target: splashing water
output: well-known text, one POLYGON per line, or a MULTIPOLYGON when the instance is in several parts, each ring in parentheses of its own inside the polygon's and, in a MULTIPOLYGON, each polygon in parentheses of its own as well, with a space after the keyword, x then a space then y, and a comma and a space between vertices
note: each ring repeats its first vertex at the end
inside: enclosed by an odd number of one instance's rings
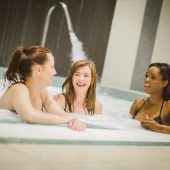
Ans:
POLYGON ((70 57, 71 57, 71 61, 74 62, 80 60, 87 59, 87 58, 83 50, 83 43, 80 41, 78 39, 75 34, 73 30, 73 28, 70 17, 68 9, 65 3, 61 2, 56 2, 48 11, 46 18, 45 23, 43 30, 43 36, 41 42, 41 46, 45 47, 46 38, 48 30, 51 14, 54 10, 57 4, 59 3, 62 7, 63 8, 67 23, 69 33, 72 46, 72 49, 70 57))
MULTIPOLYGON (((140 125, 139 121, 132 119, 129 113, 129 110, 132 103, 131 101, 128 101, 121 99, 116 98, 112 96, 107 95, 104 91, 102 92, 98 92, 97 90, 97 97, 102 104, 103 112, 102 114, 97 114, 93 116, 79 114, 79 118, 87 124, 87 127, 93 127, 98 128, 123 130, 134 129, 142 129, 140 125)), ((51 94, 51 95, 55 95, 61 93, 61 88, 57 87, 49 87, 48 89, 51 94)))
POLYGON ((72 45, 71 60, 73 62, 80 60, 87 59, 87 55, 86 57, 84 50, 83 49, 83 43, 80 41, 78 39, 75 33, 73 32, 69 32, 70 36, 71 43, 72 45))

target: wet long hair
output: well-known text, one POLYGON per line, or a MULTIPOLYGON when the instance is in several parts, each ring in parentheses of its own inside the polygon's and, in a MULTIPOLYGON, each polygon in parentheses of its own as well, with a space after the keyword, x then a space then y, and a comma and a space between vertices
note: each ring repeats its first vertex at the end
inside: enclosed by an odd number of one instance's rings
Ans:
POLYGON ((91 83, 90 87, 89 87, 85 98, 84 105, 84 110, 87 109, 88 113, 89 114, 93 115, 95 111, 96 93, 96 86, 97 76, 95 64, 90 60, 80 60, 76 62, 71 66, 71 67, 68 73, 68 75, 62 86, 62 90, 66 100, 66 109, 67 107, 69 112, 73 112, 73 105, 76 97, 73 84, 73 76, 74 74, 80 67, 89 66, 89 67, 91 71, 91 75, 92 79, 91 78, 91 83))
POLYGON ((12 56, 12 58, 10 62, 7 70, 4 75, 5 82, 6 80, 10 83, 16 83, 22 81, 26 81, 27 78, 31 75, 32 71, 32 66, 35 64, 44 65, 48 59, 47 53, 48 54, 52 52, 49 49, 41 47, 42 46, 32 46, 28 48, 21 47, 17 47, 14 52, 12 56))
POLYGON ((163 100, 170 100, 170 65, 166 63, 153 63, 149 65, 149 69, 151 67, 157 67, 160 71, 160 73, 162 77, 162 81, 164 81, 168 80, 168 82, 167 86, 163 88, 163 91, 162 96, 163 100))

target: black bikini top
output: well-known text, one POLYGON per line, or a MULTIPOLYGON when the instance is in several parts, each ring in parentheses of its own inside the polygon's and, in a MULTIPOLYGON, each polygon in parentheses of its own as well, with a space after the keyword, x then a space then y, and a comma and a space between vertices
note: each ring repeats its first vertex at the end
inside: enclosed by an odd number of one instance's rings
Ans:
MULTIPOLYGON (((160 124, 163 124, 161 119, 161 115, 164 103, 164 101, 163 99, 161 106, 159 116, 158 116, 153 119, 154 120, 160 124)), ((134 117, 133 115, 133 120, 137 115, 138 113, 145 104, 146 103, 149 101, 149 97, 148 99, 144 101, 140 107, 138 107, 138 108, 135 112, 134 117)))
POLYGON ((154 120, 160 124, 163 124, 161 117, 161 115, 164 103, 164 101, 163 99, 161 106, 159 116, 155 117, 153 120, 154 120))

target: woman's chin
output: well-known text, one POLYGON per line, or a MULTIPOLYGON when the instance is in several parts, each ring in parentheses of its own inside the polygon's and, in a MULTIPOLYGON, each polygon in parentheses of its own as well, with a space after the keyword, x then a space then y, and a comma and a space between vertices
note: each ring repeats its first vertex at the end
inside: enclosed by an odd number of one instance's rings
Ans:
POLYGON ((48 82, 46 85, 46 87, 52 86, 52 82, 48 82))
POLYGON ((146 88, 144 88, 144 92, 147 94, 149 94, 149 90, 146 88))

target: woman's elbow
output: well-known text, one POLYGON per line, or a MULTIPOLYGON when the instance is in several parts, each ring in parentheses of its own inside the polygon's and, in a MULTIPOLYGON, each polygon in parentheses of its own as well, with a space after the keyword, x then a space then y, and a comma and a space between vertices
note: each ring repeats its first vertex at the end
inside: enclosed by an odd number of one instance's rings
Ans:
POLYGON ((33 115, 29 114, 26 114, 21 116, 21 120, 27 123, 34 123, 34 119, 35 120, 33 115))

